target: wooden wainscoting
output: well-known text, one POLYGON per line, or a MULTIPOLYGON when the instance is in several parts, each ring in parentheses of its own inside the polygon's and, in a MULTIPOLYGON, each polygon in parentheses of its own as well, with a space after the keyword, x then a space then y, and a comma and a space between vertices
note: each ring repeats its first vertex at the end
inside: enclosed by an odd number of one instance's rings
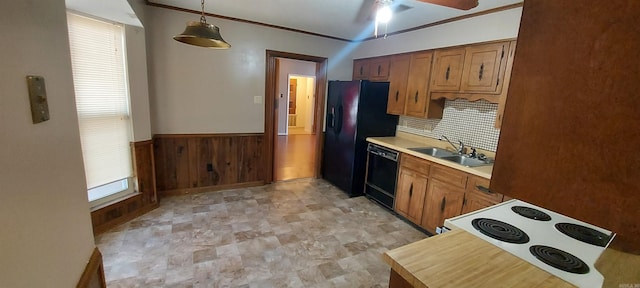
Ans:
POLYGON ((134 175, 137 182, 136 190, 138 193, 123 199, 118 199, 110 203, 104 205, 92 211, 91 214, 94 234, 98 234, 105 231, 110 228, 130 220, 158 207, 159 205, 157 195, 153 140, 135 142, 131 144, 134 164, 134 175))
POLYGON ((264 184, 264 177, 262 169, 263 159, 263 144, 264 134, 181 134, 155 135, 156 180, 159 196, 175 195, 241 187, 258 186, 264 184))
POLYGON ((102 256, 97 247, 95 247, 93 252, 85 269, 76 287, 79 288, 107 288, 106 284, 102 256))

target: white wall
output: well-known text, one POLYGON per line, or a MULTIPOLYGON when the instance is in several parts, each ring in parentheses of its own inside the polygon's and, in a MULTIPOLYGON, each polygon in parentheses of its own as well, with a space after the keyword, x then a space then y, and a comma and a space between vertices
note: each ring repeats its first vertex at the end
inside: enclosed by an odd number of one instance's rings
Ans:
POLYGON ((396 35, 389 36, 385 39, 381 38, 363 42, 354 53, 354 59, 393 54, 452 46, 496 40, 512 38, 517 38, 522 11, 521 7, 494 13, 488 14, 414 31, 396 35))
POLYGON ((92 231, 79 135, 67 31, 65 4, 63 0, 45 1, 5 1, 0 12, 0 52, 1 58, 0 73, 0 225, 2 232, 0 244, 0 287, 75 287, 95 246, 92 231), (40 75, 45 77, 51 120, 38 124, 32 124, 25 75, 40 75))
POLYGON ((279 68, 279 73, 277 81, 277 91, 279 91, 277 95, 278 99, 278 134, 285 135, 287 127, 288 107, 287 96, 289 92, 289 86, 288 79, 290 74, 303 75, 315 75, 316 62, 303 61, 290 59, 278 58, 279 68))
POLYGON ((228 50, 216 50, 186 45, 171 38, 184 30, 186 21, 198 21, 198 15, 154 7, 146 6, 144 23, 147 31, 147 38, 152 126, 154 134, 191 133, 211 133, 264 132, 264 103, 254 104, 254 96, 265 96, 265 65, 267 49, 329 58, 328 79, 347 80, 351 78, 352 55, 341 53, 348 43, 344 42, 255 25, 208 17, 207 21, 220 27, 222 36, 233 46, 228 50))
POLYGON ((134 141, 142 141, 152 139, 151 129, 150 110, 146 55, 145 33, 144 28, 135 26, 126 25, 125 29, 128 75, 129 81, 130 103, 133 127, 134 141))
POLYGON ((315 78, 310 77, 306 78, 307 84, 307 92, 306 90, 307 101, 305 109, 306 111, 305 128, 304 130, 309 133, 313 132, 314 115, 315 93, 315 78))

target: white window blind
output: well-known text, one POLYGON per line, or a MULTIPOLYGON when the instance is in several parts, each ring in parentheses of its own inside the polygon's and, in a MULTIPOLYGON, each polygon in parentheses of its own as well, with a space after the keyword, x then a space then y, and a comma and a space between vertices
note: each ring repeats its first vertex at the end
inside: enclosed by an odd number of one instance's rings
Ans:
POLYGON ((124 50, 123 27, 119 25, 68 13, 68 23, 73 75, 80 132, 88 189, 96 187, 132 176, 132 166, 130 146, 131 132, 128 91, 124 50))

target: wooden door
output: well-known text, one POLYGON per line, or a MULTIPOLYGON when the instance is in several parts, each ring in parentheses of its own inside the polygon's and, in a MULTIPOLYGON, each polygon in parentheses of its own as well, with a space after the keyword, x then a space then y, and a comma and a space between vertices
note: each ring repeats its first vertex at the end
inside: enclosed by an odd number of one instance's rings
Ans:
POLYGON ((352 79, 355 80, 369 80, 370 62, 368 59, 358 59, 353 61, 354 62, 353 67, 353 72, 352 79))
POLYGON ((407 169, 400 169, 398 188, 396 192, 395 211, 414 223, 419 224, 421 223, 424 201, 427 187, 428 179, 427 177, 414 171, 407 169))
POLYGON ((411 55, 399 55, 393 57, 391 63, 391 70, 389 76, 390 85, 389 88, 389 94, 387 106, 387 113, 389 114, 400 115, 404 113, 406 95, 407 83, 411 58, 411 55))
POLYGON ((457 187, 435 179, 430 179, 426 195, 421 225, 425 229, 433 233, 436 229, 436 227, 443 225, 445 219, 460 215, 462 209, 464 197, 464 190, 457 187))
POLYGON ((432 81, 430 89, 435 92, 448 92, 452 91, 455 92, 460 90, 460 87, 462 75, 465 56, 465 48, 457 48, 455 49, 448 49, 436 50, 434 54, 434 63, 432 71, 432 81))
POLYGON ((432 101, 430 101, 428 92, 431 70, 431 66, 433 58, 433 51, 427 51, 429 52, 414 53, 411 57, 406 96, 405 111, 405 115, 422 118, 442 118, 444 104, 444 100, 439 100, 435 101, 434 105, 430 105, 432 101))
POLYGON ((462 79, 460 88, 461 92, 472 92, 495 93, 500 93, 502 85, 504 71, 506 66, 506 62, 509 50, 509 42, 496 43, 481 45, 474 45, 466 48, 462 79))
POLYGON ((390 72, 390 57, 378 57, 370 59, 369 72, 369 80, 374 81, 388 81, 390 72))

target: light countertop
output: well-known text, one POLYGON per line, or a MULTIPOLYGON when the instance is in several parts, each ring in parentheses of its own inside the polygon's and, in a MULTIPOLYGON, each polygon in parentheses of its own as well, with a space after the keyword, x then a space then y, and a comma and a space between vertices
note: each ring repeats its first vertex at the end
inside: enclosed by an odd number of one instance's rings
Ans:
MULTIPOLYGON (((407 135, 406 133, 400 134, 394 137, 370 137, 366 138, 366 141, 379 145, 404 153, 421 158, 426 160, 462 171, 474 175, 491 180, 493 165, 474 167, 466 167, 453 162, 437 158, 410 150, 407 148, 430 147, 438 147, 452 150, 452 148, 446 141, 442 141, 425 137, 407 135)), ((490 157, 494 157, 493 153, 486 151, 481 151, 490 157)))

